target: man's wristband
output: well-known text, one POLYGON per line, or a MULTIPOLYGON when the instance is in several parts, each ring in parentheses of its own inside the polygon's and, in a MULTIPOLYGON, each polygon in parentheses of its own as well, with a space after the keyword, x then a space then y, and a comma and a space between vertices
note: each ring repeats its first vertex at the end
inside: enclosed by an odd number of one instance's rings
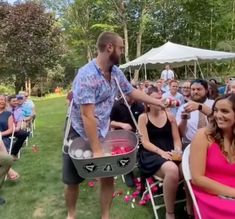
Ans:
POLYGON ((203 104, 199 104, 198 106, 198 110, 201 111, 203 106, 201 105, 203 104))

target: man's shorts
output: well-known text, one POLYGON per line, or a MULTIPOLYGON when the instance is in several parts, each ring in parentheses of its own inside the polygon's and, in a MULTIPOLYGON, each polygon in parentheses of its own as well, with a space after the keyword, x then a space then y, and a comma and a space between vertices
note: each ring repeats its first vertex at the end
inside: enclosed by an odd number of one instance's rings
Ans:
MULTIPOLYGON (((79 176, 71 158, 70 158, 69 154, 65 154, 63 153, 63 179, 64 184, 71 185, 75 185, 81 183, 85 179, 80 176, 79 176)), ((70 130, 68 135, 68 139, 72 139, 72 140, 76 138, 80 137, 78 133, 72 128, 72 126, 71 125, 70 130)))

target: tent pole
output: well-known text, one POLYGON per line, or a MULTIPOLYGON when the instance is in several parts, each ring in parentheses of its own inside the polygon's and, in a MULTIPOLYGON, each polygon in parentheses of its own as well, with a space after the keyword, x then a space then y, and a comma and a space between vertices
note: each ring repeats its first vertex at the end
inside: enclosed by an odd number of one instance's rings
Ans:
POLYGON ((199 62, 197 60, 197 64, 199 68, 199 70, 201 73, 202 79, 204 79, 204 75, 201 69, 199 62))
POLYGON ((186 80, 188 75, 187 70, 187 66, 185 64, 185 78, 186 80))
POLYGON ((145 76, 145 80, 147 80, 146 65, 145 63, 144 65, 145 76))
POLYGON ((194 77, 197 78, 197 64, 195 60, 194 63, 194 77))
POLYGON ((132 80, 131 67, 129 65, 129 73, 130 81, 132 81, 132 80))
MULTIPOLYGON (((194 73, 188 65, 186 65, 186 66, 190 73, 193 73, 191 74, 195 77, 194 73)), ((188 75, 187 74, 187 76, 188 76, 188 75)))

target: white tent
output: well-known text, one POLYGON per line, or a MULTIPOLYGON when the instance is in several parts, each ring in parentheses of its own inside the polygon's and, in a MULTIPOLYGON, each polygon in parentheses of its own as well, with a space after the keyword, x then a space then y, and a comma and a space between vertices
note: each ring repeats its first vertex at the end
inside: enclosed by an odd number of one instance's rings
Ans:
POLYGON ((196 65, 200 63, 212 62, 220 60, 224 60, 235 59, 235 53, 208 50, 204 49, 195 48, 178 44, 172 43, 173 42, 168 42, 163 45, 157 48, 153 48, 149 51, 141 56, 131 61, 120 66, 121 69, 131 68, 132 69, 138 69, 142 66, 149 69, 159 69, 164 67, 162 66, 168 63, 173 67, 178 67, 186 65, 194 65, 194 73, 196 73, 196 65))

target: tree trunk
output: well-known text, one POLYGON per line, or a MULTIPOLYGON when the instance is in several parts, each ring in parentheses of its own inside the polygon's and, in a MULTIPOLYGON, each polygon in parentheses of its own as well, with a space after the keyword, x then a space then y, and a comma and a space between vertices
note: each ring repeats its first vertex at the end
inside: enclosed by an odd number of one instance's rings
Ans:
POLYGON ((125 49, 125 61, 128 62, 129 62, 129 48, 128 35, 128 31, 127 24, 126 20, 124 21, 122 22, 124 22, 123 27, 124 35, 125 49))
POLYGON ((22 90, 24 86, 25 78, 24 74, 16 74, 15 78, 16 76, 15 85, 15 93, 18 94, 18 92, 22 90))
POLYGON ((211 50, 212 48, 212 43, 213 39, 212 41, 213 35, 213 9, 211 9, 211 13, 210 26, 210 39, 209 44, 211 50))
POLYGON ((28 89, 28 79, 25 79, 25 91, 29 90, 28 89))
POLYGON ((28 93, 30 97, 31 94, 31 80, 32 79, 28 78, 28 90, 26 90, 28 93))
MULTIPOLYGON (((140 29, 137 35, 136 44, 137 48, 136 49, 136 58, 140 56, 141 54, 141 45, 142 33, 140 31, 140 29)), ((134 71, 134 80, 136 83, 139 79, 139 69, 138 69, 134 71)))
POLYGON ((92 53, 89 45, 87 45, 87 60, 90 61, 93 59, 92 53))
POLYGON ((124 0, 120 0, 118 4, 116 4, 115 0, 113 1, 115 6, 116 6, 117 14, 118 12, 121 21, 122 27, 123 25, 124 41, 124 50, 125 62, 129 62, 129 43, 128 38, 129 40, 128 33, 128 29, 126 15, 126 7, 125 2, 124 0))
MULTIPOLYGON (((141 12, 140 19, 139 30, 137 34, 136 45, 137 49, 136 50, 136 58, 140 56, 141 54, 142 40, 142 36, 144 32, 145 27, 145 23, 144 21, 146 14, 145 15, 146 11, 146 5, 144 5, 141 12)), ((135 70, 134 75, 134 80, 137 81, 139 80, 139 70, 135 70)))
POLYGON ((233 36, 234 32, 233 34, 234 28, 234 19, 235 5, 235 0, 233 1, 232 12, 232 17, 231 30, 231 40, 235 39, 234 38, 233 36))

